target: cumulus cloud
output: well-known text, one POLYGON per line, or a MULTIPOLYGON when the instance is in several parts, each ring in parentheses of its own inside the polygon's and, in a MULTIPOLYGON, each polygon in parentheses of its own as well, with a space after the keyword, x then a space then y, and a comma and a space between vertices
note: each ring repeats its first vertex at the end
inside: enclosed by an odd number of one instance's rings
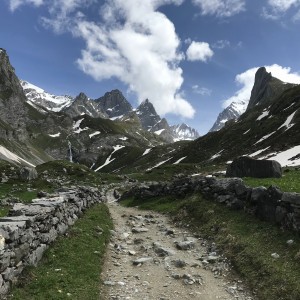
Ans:
POLYGON ((77 61, 78 67, 84 72, 99 81, 114 77, 128 85, 130 91, 135 92, 140 103, 147 98, 153 103, 158 113, 163 114, 172 113, 190 118, 194 116, 195 111, 191 105, 183 96, 180 90, 184 79, 179 64, 184 58, 184 54, 179 52, 180 40, 176 33, 174 24, 162 13, 157 10, 160 6, 170 4, 180 5, 185 0, 108 0, 100 6, 97 0, 44 0, 49 12, 49 16, 43 18, 44 25, 51 28, 57 33, 66 32, 71 32, 73 36, 84 40, 86 46, 81 52, 81 56, 77 61), (99 20, 89 21, 84 14, 84 7, 94 5, 96 10, 100 11, 99 20))
POLYGON ((300 4, 300 0, 268 0, 268 5, 267 7, 263 7, 263 11, 262 14, 266 19, 270 19, 275 20, 279 19, 287 12, 293 10, 291 9, 298 11, 294 15, 293 20, 295 21, 299 20, 300 10, 299 11, 300 4))
POLYGON ((203 15, 214 15, 218 17, 230 17, 239 13, 245 10, 245 0, 192 0, 193 4, 200 8, 202 16, 203 15))
POLYGON ((30 4, 35 6, 39 6, 43 4, 45 2, 42 0, 10 0, 9 2, 9 6, 11 11, 14 11, 21 6, 26 4, 30 4))
MULTIPOLYGON (((259 67, 248 69, 248 70, 236 76, 235 80, 238 86, 242 87, 231 97, 223 101, 223 107, 225 108, 233 102, 246 101, 250 100, 251 93, 254 83, 255 78, 255 74, 259 67)), ((274 64, 270 66, 265 66, 267 71, 272 73, 272 76, 277 78, 285 82, 291 83, 300 84, 300 74, 296 72, 292 72, 290 67, 284 67, 274 64)))
POLYGON ((187 59, 190 61, 201 61, 205 62, 212 57, 214 53, 210 47, 210 46, 208 43, 204 42, 197 42, 193 41, 188 48, 186 52, 187 59))

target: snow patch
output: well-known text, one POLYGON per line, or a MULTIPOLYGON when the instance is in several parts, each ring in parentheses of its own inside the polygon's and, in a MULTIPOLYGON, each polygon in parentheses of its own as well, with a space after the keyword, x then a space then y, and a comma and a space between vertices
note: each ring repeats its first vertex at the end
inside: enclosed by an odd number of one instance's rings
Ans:
POLYGON ((101 132, 99 131, 97 131, 91 134, 89 134, 90 139, 91 138, 97 135, 101 134, 101 132))
POLYGON ((210 160, 213 160, 221 156, 221 153, 225 150, 222 150, 220 151, 211 157, 210 160))
POLYGON ((167 160, 160 162, 151 168, 148 168, 147 171, 149 171, 160 166, 161 165, 167 162, 173 158, 173 157, 169 158, 167 160))
POLYGON ((122 137, 118 139, 124 141, 128 140, 128 138, 126 137, 122 137))
POLYGON ((270 148, 270 146, 264 149, 259 150, 247 156, 251 157, 254 157, 260 154, 270 148))
POLYGON ((177 165, 178 164, 186 158, 188 156, 184 156, 186 157, 183 157, 178 160, 174 163, 173 164, 173 165, 177 165))
POLYGON ((146 149, 142 155, 143 156, 148 154, 152 149, 153 148, 148 148, 150 149, 146 149))
POLYGON ((84 119, 83 117, 82 119, 81 119, 77 121, 73 124, 73 129, 75 130, 79 128, 80 126, 80 125, 84 119))
POLYGON ((300 164, 300 145, 299 145, 292 148, 282 152, 278 153, 277 154, 273 156, 268 158, 268 160, 275 160, 279 162, 283 167, 286 166, 299 166, 300 164), (291 159, 296 156, 298 156, 299 157, 293 160, 291 159))
POLYGON ((123 118, 124 115, 119 115, 121 116, 118 116, 110 118, 110 120, 114 121, 119 119, 123 118))
POLYGON ((265 110, 264 110, 260 116, 256 119, 258 121, 268 116, 269 115, 269 111, 265 110))
POLYGON ((165 129, 161 129, 154 132, 156 135, 161 135, 162 132, 166 130, 165 129))
POLYGON ((285 122, 285 123, 280 126, 277 130, 281 129, 282 127, 286 127, 285 131, 289 129, 296 124, 291 124, 292 120, 293 119, 295 114, 297 111, 297 110, 289 116, 285 122))
POLYGON ((271 133, 267 135, 266 135, 263 137, 258 141, 253 145, 255 145, 267 139, 275 133, 277 132, 275 131, 271 133))
POLYGON ((22 163, 22 162, 33 167, 35 167, 36 166, 23 159, 6 148, 2 146, 0 146, 0 154, 1 154, 9 160, 10 160, 14 161, 18 163, 22 163))
POLYGON ((247 130, 247 131, 242 134, 245 135, 249 132, 250 132, 251 129, 247 130))
POLYGON ((99 171, 101 169, 112 162, 113 161, 116 159, 114 157, 113 159, 111 158, 114 153, 121 149, 125 147, 126 146, 118 145, 113 147, 114 149, 110 155, 109 155, 104 164, 96 169, 95 172, 99 171))
POLYGON ((56 134, 49 134, 49 136, 54 138, 57 137, 58 137, 62 134, 60 132, 56 134))

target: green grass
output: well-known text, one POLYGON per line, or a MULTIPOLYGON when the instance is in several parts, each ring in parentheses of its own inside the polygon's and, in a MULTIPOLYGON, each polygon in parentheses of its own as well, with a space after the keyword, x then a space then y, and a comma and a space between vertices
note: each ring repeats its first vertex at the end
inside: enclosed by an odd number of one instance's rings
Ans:
POLYGON ((252 187, 263 186, 268 187, 272 185, 274 185, 278 187, 283 191, 288 192, 296 192, 300 193, 300 170, 298 169, 284 169, 283 176, 282 178, 267 178, 263 179, 255 178, 243 178, 244 182, 248 185, 252 187))
POLYGON ((195 164, 189 164, 171 165, 166 164, 153 169, 150 171, 134 173, 127 175, 131 178, 141 181, 156 181, 160 180, 162 181, 169 180, 175 175, 182 174, 189 175, 197 173, 201 173, 203 171, 195 164))
POLYGON ((300 287, 299 283, 300 273, 300 237, 290 232, 284 232, 274 225, 260 221, 255 218, 240 211, 233 211, 219 204, 212 201, 206 200, 199 194, 195 194, 182 199, 177 199, 173 197, 154 198, 144 201, 132 198, 122 201, 123 204, 129 206, 138 206, 142 209, 146 209, 155 210, 161 212, 170 212, 173 217, 184 224, 189 224, 191 228, 205 238, 211 241, 215 241, 219 247, 232 262, 236 270, 240 275, 257 293, 259 299, 266 300, 300 300, 300 287), (273 252, 279 253, 280 257, 277 261, 270 256, 273 252), (294 245, 288 246, 286 242, 290 239, 294 239, 294 245))
POLYGON ((57 240, 52 247, 48 249, 39 266, 36 268, 31 267, 26 270, 18 284, 12 290, 10 299, 29 300, 43 300, 76 299, 80 300, 85 299, 99 299, 100 291, 100 279, 101 269, 109 236, 109 231, 112 227, 112 222, 107 208, 103 203, 88 210, 82 218, 78 220, 70 230, 67 237, 62 237, 57 240), (102 235, 97 235, 97 226, 101 227, 104 231, 102 235))

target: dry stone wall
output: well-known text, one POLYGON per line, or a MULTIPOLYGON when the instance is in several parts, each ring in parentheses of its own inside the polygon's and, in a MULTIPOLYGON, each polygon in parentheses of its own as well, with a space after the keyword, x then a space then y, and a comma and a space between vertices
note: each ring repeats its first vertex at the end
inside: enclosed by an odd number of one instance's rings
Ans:
POLYGON ((207 199, 212 199, 233 209, 242 210, 259 218, 259 219, 275 223, 283 228, 300 232, 300 194, 283 192, 273 185, 268 188, 262 187, 251 188, 245 185, 241 178, 223 178, 196 176, 194 177, 184 177, 178 178, 171 182, 154 182, 141 185, 136 185, 122 195, 121 199, 134 196, 140 199, 145 199, 153 197, 172 195, 179 197, 198 191, 207 199))
POLYGON ((41 198, 33 200, 31 204, 16 203, 11 210, 8 217, 0 218, 0 299, 3 299, 8 292, 12 283, 16 282, 24 267, 30 265, 36 266, 45 251, 49 246, 58 236, 63 234, 67 231, 68 227, 72 225, 85 210, 94 204, 104 201, 104 196, 98 189, 89 187, 78 187, 73 189, 61 189, 57 194, 49 195, 45 195, 41 198))

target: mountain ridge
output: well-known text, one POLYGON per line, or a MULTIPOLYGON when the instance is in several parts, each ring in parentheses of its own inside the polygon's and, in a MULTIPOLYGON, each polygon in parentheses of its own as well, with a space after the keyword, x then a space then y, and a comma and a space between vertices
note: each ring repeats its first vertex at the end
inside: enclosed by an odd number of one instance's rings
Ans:
MULTIPOLYGON (((94 100, 89 98, 83 93, 81 93, 73 99, 71 96, 56 96, 46 92, 41 88, 21 79, 21 84, 29 103, 37 104, 51 111, 57 112, 61 111, 73 117, 79 116, 85 114, 97 118, 105 118, 113 120, 120 120, 132 117, 135 113, 140 120, 142 128, 158 135, 169 143, 176 141, 184 140, 186 135, 181 132, 174 131, 165 118, 161 118, 157 113, 152 103, 147 99, 142 102, 136 109, 133 109, 131 105, 123 95, 121 91, 117 89, 107 92, 102 96, 94 100)), ((190 127, 190 133, 187 137, 188 141, 199 137, 199 133, 194 129, 190 127)), ((173 125, 180 129, 181 124, 173 125)))

